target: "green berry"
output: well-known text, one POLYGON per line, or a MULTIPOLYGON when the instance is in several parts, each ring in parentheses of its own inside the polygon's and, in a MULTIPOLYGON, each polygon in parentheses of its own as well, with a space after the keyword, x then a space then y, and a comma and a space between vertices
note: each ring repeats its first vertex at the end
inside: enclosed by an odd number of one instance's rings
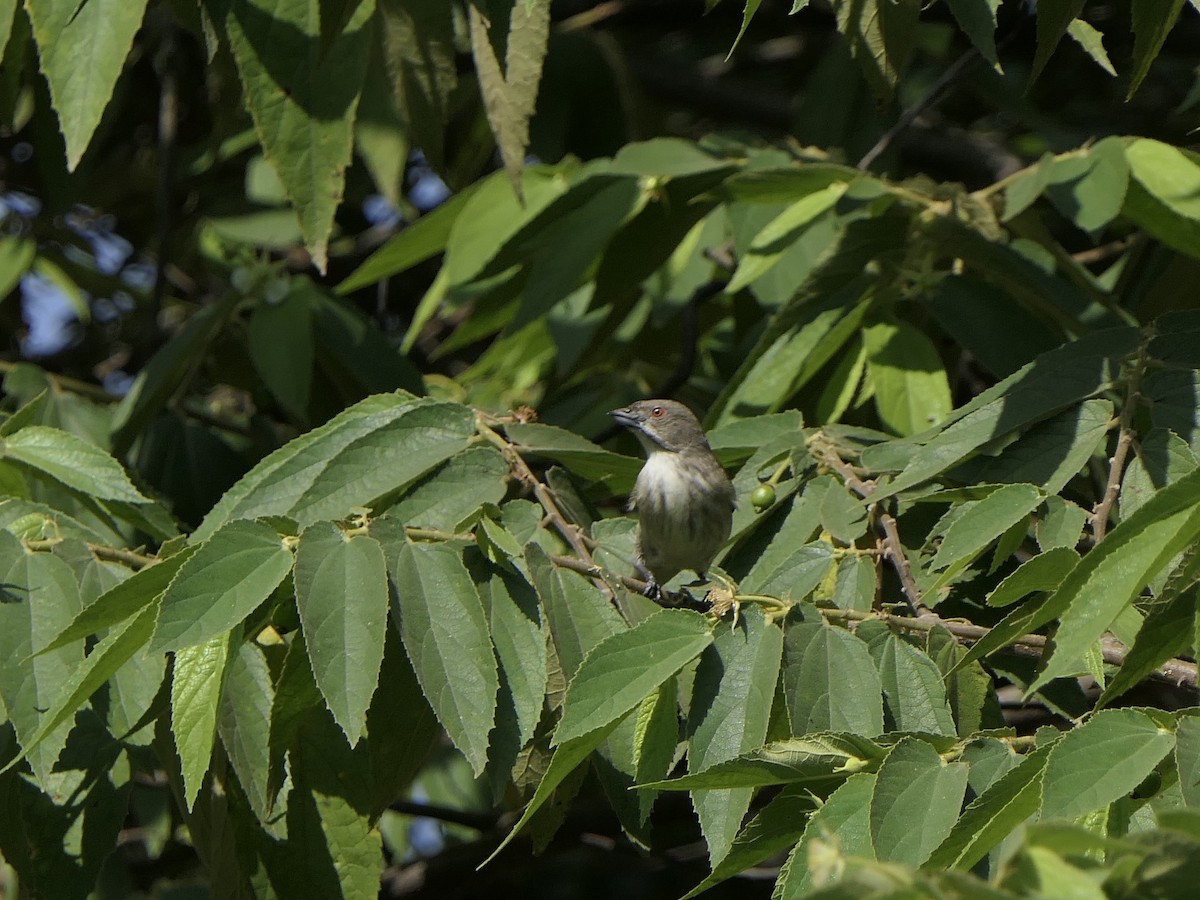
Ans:
POLYGON ((776 498, 776 493, 773 486, 766 483, 755 488, 750 497, 751 502, 757 512, 762 512, 774 505, 776 498))

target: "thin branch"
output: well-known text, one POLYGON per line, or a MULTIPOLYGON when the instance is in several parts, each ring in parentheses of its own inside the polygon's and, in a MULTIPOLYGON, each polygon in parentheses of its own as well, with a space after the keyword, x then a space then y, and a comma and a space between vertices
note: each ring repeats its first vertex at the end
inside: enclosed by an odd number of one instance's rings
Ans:
POLYGON ((858 162, 857 169, 866 172, 876 160, 884 153, 897 137, 907 130, 924 111, 937 101, 950 85, 966 72, 969 67, 982 58, 973 45, 948 67, 926 93, 915 103, 904 111, 893 126, 889 128, 858 162))
POLYGON ((1118 438, 1110 463, 1104 493, 1094 508, 1091 518, 1091 526, 1094 542, 1098 544, 1105 536, 1113 507, 1119 495, 1121 483, 1134 437, 1133 422, 1141 378, 1145 363, 1145 347, 1143 344, 1132 364, 1132 369, 1127 375, 1125 398, 1118 421, 1118 438))
MULTIPOLYGON (((99 385, 58 374, 42 369, 42 374, 56 391, 75 393, 100 403, 115 403, 120 401, 121 397, 109 392, 99 385)), ((0 373, 7 373, 11 372, 20 366, 30 365, 29 363, 0 360, 0 373)))
MULTIPOLYGON (((906 556, 895 519, 887 512, 879 512, 877 520, 883 531, 880 541, 883 553, 892 565, 901 581, 902 588, 914 615, 920 617, 934 616, 933 611, 924 601, 906 556)), ((873 494, 876 486, 873 481, 863 480, 854 467, 841 458, 835 447, 818 434, 810 442, 810 447, 816 449, 821 461, 840 476, 847 487, 866 500, 873 494)))
MULTIPOLYGON (((97 559, 121 563, 135 569, 141 569, 159 562, 157 557, 140 553, 136 551, 113 547, 89 542, 86 545, 88 549, 97 559)), ((63 539, 40 539, 23 541, 26 548, 36 552, 50 552, 63 539)))
POLYGON ((429 818, 442 822, 459 825, 485 832, 494 830, 498 825, 498 818, 492 815, 433 804, 415 802, 408 800, 397 800, 390 804, 389 809, 402 814, 417 817, 429 818))

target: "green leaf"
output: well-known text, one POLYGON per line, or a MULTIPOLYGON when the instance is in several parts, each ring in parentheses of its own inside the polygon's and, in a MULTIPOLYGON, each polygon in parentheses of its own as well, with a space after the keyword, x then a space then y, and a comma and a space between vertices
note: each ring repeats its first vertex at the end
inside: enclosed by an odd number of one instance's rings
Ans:
POLYGON ((958 817, 967 785, 968 766, 960 762, 946 764, 929 744, 907 736, 894 746, 877 773, 870 807, 871 841, 877 859, 920 867, 947 837, 958 817))
POLYGON ((479 867, 486 865, 516 837, 533 816, 552 796, 556 788, 615 730, 621 720, 617 720, 597 730, 557 747, 554 751, 549 764, 529 803, 516 823, 488 858, 479 867))
POLYGON ((943 684, 942 673, 931 658, 894 634, 887 633, 880 641, 872 640, 868 646, 878 668, 887 710, 896 731, 955 736, 957 731, 943 684))
POLYGON ((329 422, 297 438, 267 456, 227 492, 192 535, 192 542, 204 540, 225 523, 264 516, 291 516, 303 527, 319 520, 339 517, 399 490, 466 447, 475 430, 472 411, 457 404, 418 399, 399 393, 372 396, 345 410, 329 422))
POLYGON ((1055 590, 1079 561, 1079 554, 1071 547, 1056 547, 1028 559, 1002 581, 986 598, 988 605, 1000 607, 1010 605, 1032 593, 1055 590))
POLYGON ((968 456, 991 440, 1017 431, 1105 388, 1117 377, 1122 360, 1136 349, 1139 333, 1131 328, 1117 328, 1093 334, 1042 355, 956 411, 894 480, 880 487, 873 497, 882 499, 925 481, 968 456))
POLYGON ((47 81, 66 147, 68 171, 74 171, 87 148, 109 102, 146 11, 146 0, 27 0, 26 7, 33 29, 41 70, 47 81))
POLYGON ((450 114, 453 93, 458 81, 454 37, 454 9, 440 0, 379 0, 378 4, 384 61, 393 87, 396 103, 412 133, 412 143, 421 149, 434 170, 444 169, 444 129, 450 114))
POLYGON ((1175 761, 1179 776, 1180 787, 1184 803, 1189 807, 1200 807, 1200 717, 1193 715, 1180 715, 1176 731, 1175 761))
POLYGON ((1103 44, 1103 34, 1089 23, 1082 19, 1073 19, 1068 27, 1067 32, 1086 53, 1103 69, 1115 78, 1117 72, 1111 61, 1103 44))
POLYGON ((270 784, 270 724, 275 692, 270 669, 262 649, 256 643, 248 642, 240 645, 227 661, 217 724, 218 734, 240 786, 260 823, 268 823, 275 797, 270 784))
MULTIPOLYGON (((461 213, 478 188, 487 183, 486 179, 459 191, 438 207, 410 223, 373 253, 349 276, 337 286, 337 294, 345 295, 400 273, 444 251, 452 229, 461 213)), ((393 0, 384 0, 385 5, 393 0)))
MULTIPOLYGON (((743 12, 742 21, 738 32, 726 58, 727 60, 731 58, 747 29, 753 17, 761 4, 762 0, 745 0, 745 4, 743 12)), ((708 8, 716 4, 709 4, 708 8)))
POLYGON ((875 403, 881 419, 888 428, 901 435, 911 435, 925 431, 945 418, 952 408, 949 386, 942 361, 931 341, 915 327, 905 322, 882 322, 863 329, 862 334, 867 353, 868 374, 875 393, 875 403))
POLYGON ((851 53, 863 72, 877 100, 884 103, 891 99, 895 86, 908 60, 915 42, 920 4, 911 0, 854 0, 854 2, 841 2, 835 8, 838 29, 847 39, 851 53))
MULTIPOLYGON (((639 786, 660 790, 694 790, 759 787, 797 782, 823 782, 832 777, 876 767, 886 755, 886 749, 878 743, 853 734, 839 733, 811 733, 804 736, 775 741, 732 760, 714 765, 701 772, 639 786)), ((930 736, 918 735, 921 739, 938 740, 930 736)), ((953 746, 954 741, 940 741, 947 746, 953 746)))
POLYGON ((965 871, 971 868, 1024 821, 1037 813, 1041 807, 1043 779, 1051 747, 1043 746, 1025 757, 1018 765, 994 781, 966 808, 945 839, 924 863, 923 868, 930 870, 951 868, 965 871))
POLYGON ((128 578, 110 588, 81 610, 64 630, 45 646, 34 650, 38 654, 55 650, 77 640, 83 639, 121 622, 149 606, 162 595, 185 561, 197 551, 198 547, 188 547, 175 554, 143 568, 128 578))
POLYGON ((811 795, 801 788, 786 788, 757 812, 737 836, 728 852, 703 881, 680 899, 689 900, 716 884, 740 874, 792 846, 801 834, 809 816, 815 809, 815 803, 811 795))
POLYGON ((529 140, 529 121, 534 112, 550 28, 550 0, 531 0, 512 4, 506 43, 505 64, 502 71, 496 50, 488 32, 492 25, 484 16, 479 6, 472 4, 468 9, 472 48, 486 112, 508 174, 519 196, 522 189, 521 173, 529 140))
POLYGON ((565 677, 572 678, 589 652, 604 639, 626 629, 627 625, 613 606, 593 584, 579 574, 555 567, 538 544, 531 543, 526 546, 525 553, 535 588, 542 601, 553 638, 555 651, 565 677))
POLYGON ((507 688, 513 698, 517 743, 522 747, 532 738, 541 716, 547 685, 547 631, 536 593, 523 577, 514 573, 491 569, 475 577, 487 610, 494 644, 507 688))
POLYGON ((366 726, 367 710, 374 694, 383 656, 389 603, 386 562, 380 544, 364 534, 350 538, 331 522, 314 523, 302 533, 296 555, 294 577, 296 600, 314 677, 334 719, 352 747, 358 744, 366 726))
MULTIPOLYGON (((46 710, 53 708, 63 686, 83 660, 83 643, 75 642, 29 660, 31 650, 47 642, 64 628, 79 611, 80 603, 77 584, 70 568, 63 560, 49 554, 27 552, 17 539, 7 532, 0 531, 0 634, 0 701, 20 743, 24 746, 38 730, 46 710)), ((71 724, 65 722, 27 755, 36 780, 45 788, 67 739, 71 724)))
POLYGON ((1037 46, 1029 80, 1030 85, 1037 80, 1071 22, 1078 17, 1084 6, 1086 0, 1042 0, 1037 6, 1037 46))
MULTIPOLYGON (((29 269, 36 257, 37 247, 35 241, 15 236, 5 236, 0 239, 0 303, 8 297, 29 269)), ((3 21, 3 13, 0 9, 0 21, 3 21)), ((7 18, 11 22, 12 10, 7 18)), ((4 47, 0 45, 0 57, 4 47)), ((16 0, 8 0, 15 5, 16 0)))
POLYGON ((1200 469, 1162 489, 1134 514, 1121 523, 1068 574, 1039 617, 1050 616, 1060 618, 1052 655, 1029 690, 1034 691, 1063 674, 1099 639, 1121 612, 1161 568, 1200 534, 1200 469))
POLYGON ((603 483, 615 491, 626 491, 631 488, 643 464, 642 460, 609 451, 567 430, 538 423, 515 423, 506 426, 506 434, 523 454, 536 454, 563 463, 573 472, 585 478, 603 483))
POLYGON ((844 182, 834 182, 818 189, 794 202, 763 228, 754 238, 745 254, 739 260, 737 269, 725 290, 731 294, 743 289, 756 280, 778 262, 789 246, 808 225, 834 206, 847 190, 848 184, 844 182))
POLYGON ((236 640, 236 634, 219 634, 204 643, 182 647, 175 653, 171 691, 171 728, 181 765, 184 804, 188 811, 192 809, 210 764, 226 664, 231 646, 236 640))
POLYGON ((424 694, 455 746, 464 754, 477 776, 487 763, 488 737, 495 723, 496 700, 499 684, 496 661, 482 604, 475 587, 458 553, 448 545, 403 543, 391 567, 401 636, 424 694))
MULTIPOLYGON (((744 612, 735 628, 718 627, 714 642, 702 652, 694 681, 688 715, 688 771, 696 773, 762 746, 766 737, 781 661, 784 633, 755 608, 744 612)), ((694 791, 692 799, 709 852, 710 864, 715 868, 728 853, 753 796, 751 789, 694 791)))
POLYGON ((137 504, 151 502, 133 486, 119 463, 101 449, 65 431, 40 425, 32 425, 0 440, 0 450, 5 458, 46 475, 74 490, 104 500, 113 500, 137 504))
POLYGON ((815 731, 851 732, 868 738, 884 732, 882 690, 880 680, 866 644, 848 631, 818 622, 789 622, 785 630, 782 681, 792 733, 800 736, 815 731))
POLYGON ((1184 0, 1132 0, 1132 29, 1135 37, 1133 53, 1134 70, 1131 76, 1127 99, 1137 91, 1162 47, 1169 32, 1176 22, 1184 4, 1184 0))
POLYGON ((1083 725, 1068 732, 1051 749, 1045 771, 1042 804, 1042 818, 1075 818, 1112 803, 1132 791, 1174 747, 1174 736, 1159 725, 1149 715, 1134 709, 1102 710, 1083 725))
POLYGON ((1139 137, 1126 146, 1126 156, 1132 177, 1122 213, 1155 237, 1177 250, 1196 257, 1200 236, 1200 167, 1193 158, 1175 146, 1139 137))
MULTIPOLYGON (((834 549, 829 542, 819 540, 794 550, 790 557, 767 561, 776 563, 776 569, 760 571, 760 567, 756 565, 740 587, 747 592, 765 594, 791 602, 805 599, 826 579, 835 562, 834 549)), ((785 519, 784 528, 789 523, 785 519)))
POLYGON ((932 569, 943 569, 975 556, 1010 528, 1028 516, 1043 500, 1040 490, 1029 484, 1010 484, 997 489, 981 500, 963 504, 962 512, 947 529, 937 553, 930 564, 932 569))
POLYGON ((778 877, 774 896, 775 900, 797 900, 810 894, 814 884, 814 876, 810 863, 810 849, 815 842, 828 840, 831 835, 836 836, 841 854, 868 859, 875 859, 871 830, 871 807, 876 781, 875 774, 861 773, 852 776, 827 798, 825 802, 809 819, 803 835, 785 862, 778 877))
POLYGON ((287 413, 299 422, 305 422, 312 383, 314 356, 313 314, 305 291, 292 291, 279 304, 263 300, 253 309, 247 333, 249 354, 256 370, 269 390, 287 413))
POLYGON ((76 712, 128 661, 145 646, 153 632, 157 607, 149 606, 120 627, 113 630, 93 648, 84 661, 72 670, 67 680, 62 684, 59 696, 53 705, 45 711, 34 733, 22 742, 21 754, 8 763, 7 767, 26 757, 60 726, 73 719, 76 712))
POLYGON ((375 10, 375 0, 360 0, 331 41, 322 41, 319 0, 237 0, 226 15, 224 25, 243 86, 245 99, 266 157, 276 171, 297 214, 306 245, 316 267, 324 274, 327 262, 327 248, 335 212, 343 197, 345 170, 351 162, 354 120, 369 55, 370 23, 375 10))
POLYGON ((267 599, 292 568, 293 556, 275 530, 260 522, 238 521, 223 527, 185 561, 164 593, 156 630, 151 646, 154 651, 173 650, 206 642, 232 629, 267 599))
POLYGON ((994 35, 997 22, 996 15, 1001 0, 947 0, 947 4, 959 25, 983 57, 995 67, 999 67, 994 35))
POLYGON ((1109 682, 1097 703, 1097 707, 1109 706, 1113 700, 1129 690, 1167 661, 1187 652, 1195 634, 1197 598, 1195 589, 1172 591, 1151 608, 1121 666, 1109 682))
POLYGON ((1073 549, 1079 542, 1083 528, 1088 518, 1087 511, 1073 503, 1055 495, 1047 498, 1046 505, 1047 511, 1037 520, 1036 535, 1038 543, 1043 552, 1048 552, 1058 549, 1073 549))
POLYGON ((499 451, 491 445, 471 446, 453 457, 407 492, 399 502, 388 510, 389 514, 411 526, 440 529, 451 532, 481 506, 488 503, 497 504, 504 498, 507 488, 508 465, 499 451))
POLYGON ((713 636, 707 620, 699 614, 686 610, 662 610, 630 629, 606 638, 590 651, 569 682, 561 718, 552 743, 559 745, 572 741, 622 718, 661 684, 698 656, 703 649, 712 643, 713 636))

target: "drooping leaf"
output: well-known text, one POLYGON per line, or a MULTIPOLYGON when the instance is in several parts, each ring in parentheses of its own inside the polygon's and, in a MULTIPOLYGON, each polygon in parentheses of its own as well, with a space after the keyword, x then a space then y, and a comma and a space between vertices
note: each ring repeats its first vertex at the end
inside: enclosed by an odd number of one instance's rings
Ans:
POLYGON ((1137 91, 1162 47, 1169 32, 1175 24, 1184 4, 1184 0, 1132 0, 1132 27, 1135 39, 1133 53, 1134 70, 1131 76, 1127 99, 1137 91))
POLYGON ((1037 80, 1071 22, 1078 17, 1083 8, 1085 0, 1051 0, 1039 3, 1037 10, 1037 46, 1029 80, 1031 84, 1037 80))
POLYGON ((294 578, 297 604, 314 677, 333 716, 352 747, 357 744, 365 729, 367 711, 376 687, 383 656, 389 603, 385 557, 379 542, 364 534, 348 538, 333 523, 319 522, 303 531, 297 551, 294 578))
MULTIPOLYGON (((692 699, 688 714, 688 770, 696 773, 759 747, 765 739, 781 661, 783 632, 768 622, 759 610, 744 611, 740 622, 732 630, 719 626, 714 642, 702 652, 692 689, 692 699)), ((709 851, 710 864, 715 868, 730 850, 753 796, 750 789, 693 791, 692 798, 709 851)))
POLYGON ((231 0, 223 23, 244 88, 246 100, 267 159, 275 169, 298 216, 305 243, 318 270, 326 271, 327 249, 335 212, 343 196, 345 171, 351 161, 354 120, 369 55, 370 22, 375 9, 375 0, 360 0, 329 42, 322 40, 319 0, 231 0))
POLYGON ((146 10, 146 0, 28 0, 26 6, 33 28, 42 73, 46 78, 67 150, 67 169, 73 172, 85 152, 108 104, 146 10))
POLYGON ((488 626, 477 590, 458 553, 447 545, 415 544, 403 543, 390 566, 401 636, 423 692, 452 741, 466 757, 477 775, 487 763, 488 735, 494 726, 498 681, 497 666, 488 626))
POLYGON ((550 20, 550 0, 530 0, 524 3, 514 3, 511 8, 503 70, 489 32, 493 24, 485 18, 478 5, 472 4, 468 10, 473 52, 487 114, 509 177, 519 197, 522 192, 521 172, 529 139, 529 122, 535 107, 549 32, 550 20))
POLYGON ((182 647, 175 652, 171 692, 171 728, 181 765, 185 808, 192 809, 210 764, 226 663, 235 635, 220 634, 204 642, 182 647))
POLYGON ((926 431, 944 418, 952 408, 949 385, 941 359, 931 341, 915 327, 905 322, 882 322, 863 329, 862 335, 867 355, 868 374, 875 393, 875 402, 881 419, 888 428, 901 435, 910 435, 926 431))
POLYGON ((793 734, 800 735, 815 731, 842 731, 873 737, 884 732, 882 690, 878 674, 865 643, 850 632, 818 622, 791 622, 785 630, 782 682, 793 734))

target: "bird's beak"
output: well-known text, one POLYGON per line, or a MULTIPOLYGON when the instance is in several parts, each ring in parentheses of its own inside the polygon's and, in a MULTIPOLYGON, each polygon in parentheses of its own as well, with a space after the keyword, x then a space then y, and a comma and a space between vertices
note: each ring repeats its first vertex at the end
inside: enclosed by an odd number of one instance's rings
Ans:
POLYGON ((620 408, 609 411, 609 415, 619 424, 628 428, 638 428, 640 424, 640 420, 627 408, 620 408))

